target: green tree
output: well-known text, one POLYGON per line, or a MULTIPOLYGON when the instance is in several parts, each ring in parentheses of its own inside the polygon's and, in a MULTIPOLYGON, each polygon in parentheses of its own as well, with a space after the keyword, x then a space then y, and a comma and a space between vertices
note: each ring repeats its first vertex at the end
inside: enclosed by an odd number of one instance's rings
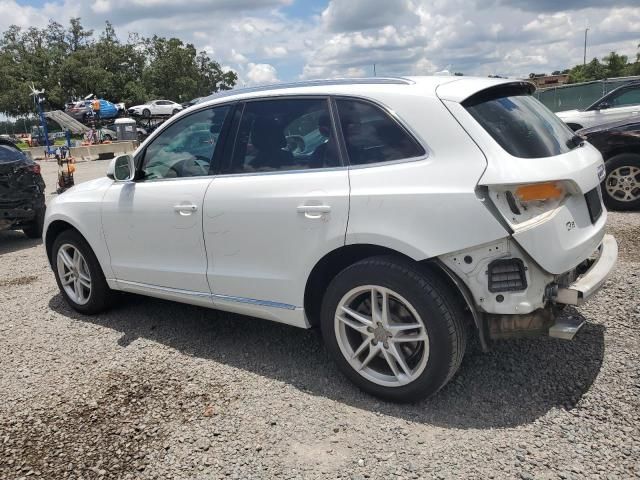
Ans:
POLYGON ((628 62, 628 57, 625 55, 620 55, 613 51, 610 54, 603 58, 606 67, 606 71, 607 77, 616 77, 623 76, 625 72, 625 68, 628 62))
POLYGON ((67 101, 81 98, 92 93, 112 101, 122 101, 128 104, 140 103, 155 97, 163 97, 178 101, 183 101, 233 87, 238 79, 234 72, 224 72, 218 63, 207 56, 205 52, 198 53, 192 44, 186 44, 176 38, 167 39, 162 37, 143 38, 133 32, 124 43, 119 39, 112 24, 107 21, 104 29, 96 39, 93 30, 85 29, 79 18, 71 18, 67 28, 51 20, 46 28, 40 29, 33 27, 26 30, 12 24, 0 37, 0 81, 3 87, 0 91, 0 111, 13 116, 33 113, 35 109, 30 88, 32 83, 39 89, 44 89, 49 108, 62 109, 67 101))

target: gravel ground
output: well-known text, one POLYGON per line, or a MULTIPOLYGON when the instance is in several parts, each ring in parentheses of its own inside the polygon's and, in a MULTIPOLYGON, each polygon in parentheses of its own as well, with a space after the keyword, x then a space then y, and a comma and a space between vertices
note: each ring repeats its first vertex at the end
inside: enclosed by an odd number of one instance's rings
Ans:
MULTIPOLYGON (((0 479, 168 478, 183 479, 236 478, 560 478, 564 479, 640 477, 640 262, 640 213, 611 213, 609 229, 621 243, 618 269, 599 296, 577 312, 589 322, 572 343, 546 338, 502 342, 488 355, 472 348, 453 381, 432 399, 409 407, 385 403, 360 393, 340 375, 325 354, 318 334, 269 322, 141 297, 121 295, 118 306, 104 315, 81 317, 68 308, 59 294, 40 242, 29 240, 17 232, 0 233, 0 355, 0 479)), ((78 165, 79 178, 103 175, 105 161, 78 165)), ((55 166, 44 165, 47 184, 54 186, 55 166)))

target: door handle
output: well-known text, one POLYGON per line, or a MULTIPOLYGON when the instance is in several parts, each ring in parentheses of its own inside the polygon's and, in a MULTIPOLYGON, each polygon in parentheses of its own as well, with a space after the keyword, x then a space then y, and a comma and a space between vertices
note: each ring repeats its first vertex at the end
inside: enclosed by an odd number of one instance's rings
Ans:
POLYGON ((174 206, 174 211, 184 216, 190 215, 195 212, 196 212, 198 208, 197 205, 193 204, 180 204, 174 206))
POLYGON ((331 210, 331 206, 327 205, 302 205, 297 207, 298 213, 329 213, 331 210))
POLYGON ((297 213, 303 213, 306 218, 315 219, 321 218, 324 214, 328 214, 331 210, 331 206, 327 205, 301 205, 297 207, 297 213))

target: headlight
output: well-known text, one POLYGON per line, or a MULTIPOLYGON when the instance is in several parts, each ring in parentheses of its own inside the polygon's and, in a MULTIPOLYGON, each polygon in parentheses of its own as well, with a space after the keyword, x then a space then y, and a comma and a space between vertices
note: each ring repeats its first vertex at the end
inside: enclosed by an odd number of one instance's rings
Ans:
POLYGON ((506 220, 513 226, 523 226, 522 224, 542 216, 550 215, 564 203, 566 198, 577 190, 568 182, 557 181, 540 183, 517 185, 495 186, 489 188, 489 193, 491 200, 506 220))

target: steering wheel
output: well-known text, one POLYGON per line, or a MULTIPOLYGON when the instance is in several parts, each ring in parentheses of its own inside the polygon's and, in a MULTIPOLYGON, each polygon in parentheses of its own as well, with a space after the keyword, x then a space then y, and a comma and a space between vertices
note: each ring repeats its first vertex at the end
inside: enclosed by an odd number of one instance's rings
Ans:
POLYGON ((298 154, 304 152, 306 148, 306 145, 303 137, 299 135, 291 135, 286 137, 287 147, 289 151, 293 154, 298 154))

